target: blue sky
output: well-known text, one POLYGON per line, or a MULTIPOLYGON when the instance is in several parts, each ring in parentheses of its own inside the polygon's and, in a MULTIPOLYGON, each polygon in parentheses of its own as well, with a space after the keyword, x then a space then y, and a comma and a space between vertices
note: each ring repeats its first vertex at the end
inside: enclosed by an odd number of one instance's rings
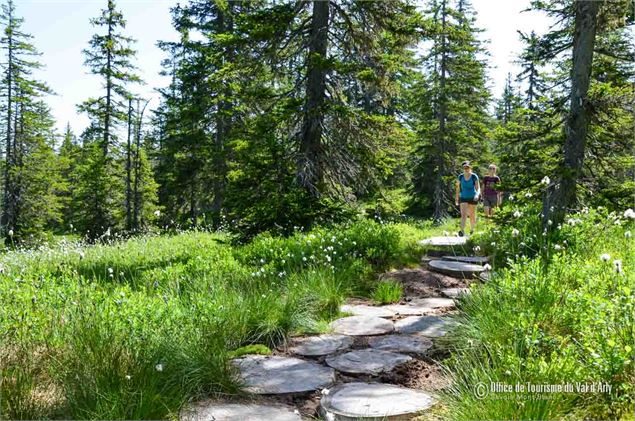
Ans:
MULTIPOLYGON (((45 66, 39 73, 39 79, 46 81, 57 94, 47 99, 61 132, 68 121, 78 135, 88 124, 87 117, 76 112, 76 105, 91 96, 100 95, 100 80, 86 72, 82 53, 94 31, 88 20, 97 16, 106 4, 106 0, 16 0, 17 13, 25 19, 24 30, 34 36, 33 42, 42 54, 41 61, 45 66)), ((500 95, 507 72, 517 70, 512 62, 521 49, 516 30, 544 32, 549 22, 539 13, 519 13, 528 6, 530 0, 471 0, 477 13, 477 25, 486 31, 481 36, 489 40, 490 62, 492 66, 490 73, 494 95, 500 95)), ((153 89, 167 85, 168 81, 159 75, 160 63, 164 56, 155 44, 159 40, 174 40, 178 37, 172 28, 169 10, 178 1, 170 0, 118 0, 117 4, 127 21, 126 34, 138 40, 135 47, 138 51, 137 64, 141 77, 146 81, 146 85, 134 88, 137 93, 147 98, 153 98, 150 107, 158 105, 158 96, 153 89)))

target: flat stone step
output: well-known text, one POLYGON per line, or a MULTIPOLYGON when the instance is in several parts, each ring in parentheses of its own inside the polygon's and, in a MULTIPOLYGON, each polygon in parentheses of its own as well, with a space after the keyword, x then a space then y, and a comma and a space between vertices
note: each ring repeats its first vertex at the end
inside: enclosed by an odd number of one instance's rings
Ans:
POLYGON ((395 313, 384 306, 357 305, 342 305, 339 310, 344 313, 348 313, 358 316, 387 317, 389 318, 395 316, 395 313))
POLYGON ((440 237, 432 237, 422 240, 419 242, 421 245, 440 246, 459 246, 467 244, 467 237, 463 237, 440 236, 438 236, 440 237))
POLYGON ((455 325, 455 321, 446 317, 432 316, 411 316, 400 320, 395 323, 395 328, 397 332, 407 334, 413 334, 431 337, 440 337, 445 335, 449 329, 455 325))
POLYGON ((330 356, 326 358, 327 365, 341 372, 351 374, 362 374, 377 375, 386 372, 392 371, 396 366, 411 361, 412 357, 402 354, 375 349, 363 349, 361 350, 356 350, 335 356, 330 356))
POLYGON ((471 293, 470 289, 468 288, 444 288, 446 289, 442 289, 442 294, 450 298, 457 298, 462 295, 466 295, 471 293))
POLYGON ((320 404, 320 412, 325 419, 337 421, 346 420, 406 420, 420 414, 430 408, 435 402, 433 398, 424 392, 394 385, 378 383, 355 383, 343 384, 335 387, 322 397, 320 404))
POLYGON ((311 362, 295 358, 276 356, 251 355, 236 359, 231 362, 239 369, 241 379, 244 383, 246 392, 258 394, 275 394, 298 393, 321 389, 335 382, 335 371, 331 368, 311 362))
POLYGON ((452 299, 439 297, 429 297, 427 298, 415 298, 405 304, 396 304, 385 306, 390 310, 399 315, 423 315, 440 308, 452 308, 456 306, 452 299))
POLYGON ((365 336, 385 334, 394 331, 394 324, 390 321, 378 317, 364 316, 348 316, 350 317, 341 318, 331 322, 330 326, 335 333, 353 336, 365 336))
POLYGON ((194 404, 189 406, 181 412, 180 421, 233 421, 237 420, 246 421, 260 421, 264 420, 289 421, 302 421, 298 411, 293 408, 281 405, 248 403, 226 403, 214 401, 208 401, 194 404))
POLYGON ((372 348, 387 351, 416 354, 423 355, 433 346, 433 342, 429 339, 421 336, 402 334, 392 334, 390 335, 373 337, 369 339, 369 346, 372 348))
POLYGON ((433 260, 428 263, 431 270, 459 278, 471 278, 476 276, 485 270, 483 266, 474 264, 460 262, 440 260, 433 260))
POLYGON ((334 334, 325 334, 321 335, 305 337, 292 339, 291 345, 288 350, 292 353, 304 356, 322 356, 327 355, 350 348, 355 340, 351 337, 346 335, 334 334))
POLYGON ((485 256, 453 256, 447 255, 442 257, 442 260, 455 261, 467 263, 478 264, 484 265, 490 261, 489 257, 485 256))

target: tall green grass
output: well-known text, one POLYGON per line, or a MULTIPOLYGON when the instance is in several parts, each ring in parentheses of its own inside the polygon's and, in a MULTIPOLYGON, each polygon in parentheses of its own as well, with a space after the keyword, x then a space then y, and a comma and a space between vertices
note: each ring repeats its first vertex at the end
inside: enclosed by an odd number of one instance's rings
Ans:
POLYGON ((542 227, 536 216, 518 217, 498 232, 481 237, 484 249, 493 242, 505 247, 498 252, 506 257, 506 267, 500 266, 492 280, 461 300, 460 307, 463 322, 448 339, 453 348, 452 356, 446 363, 447 374, 453 378, 453 385, 445 396, 447 420, 495 419, 631 419, 634 412, 635 372, 633 365, 633 350, 635 342, 635 256, 631 233, 635 227, 633 220, 603 211, 591 211, 570 217, 568 222, 542 236, 542 227), (601 382, 611 386, 611 393, 529 393, 525 392, 491 393, 490 385, 493 381, 511 385, 528 383, 554 385, 601 382), (485 396, 481 395, 485 387, 490 393, 485 396))
POLYGON ((376 282, 376 273, 396 263, 406 255, 398 226, 365 221, 328 229, 324 228, 283 238, 261 235, 244 246, 232 247, 227 235, 193 232, 172 236, 149 236, 106 245, 91 246, 64 241, 51 248, 8 252, 0 257, 0 406, 0 417, 11 419, 69 418, 76 419, 163 419, 176 416, 184 401, 202 396, 239 393, 240 385, 228 360, 249 345, 278 346, 293 332, 315 332, 324 329, 325 322, 336 315, 343 300, 349 295, 369 295, 376 282))

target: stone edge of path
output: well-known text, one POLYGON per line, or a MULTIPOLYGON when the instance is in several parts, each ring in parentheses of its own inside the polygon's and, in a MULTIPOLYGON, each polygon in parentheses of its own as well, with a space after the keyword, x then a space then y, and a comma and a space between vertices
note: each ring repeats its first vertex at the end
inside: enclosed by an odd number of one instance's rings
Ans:
POLYGON ((384 318, 392 318, 396 314, 385 306, 373 306, 365 304, 345 304, 340 307, 340 312, 345 313, 349 313, 355 316, 379 317, 384 318))
POLYGON ((320 401, 320 414, 328 420, 361 420, 365 419, 374 420, 398 420, 409 419, 429 409, 436 403, 436 399, 426 392, 401 386, 383 383, 374 383, 354 382, 339 385, 329 390, 328 394, 324 395, 320 401), (333 402, 340 393, 346 393, 348 389, 360 389, 366 387, 371 389, 379 389, 382 387, 386 390, 390 390, 396 393, 404 394, 408 393, 409 404, 412 405, 411 400, 418 396, 426 401, 418 407, 412 407, 406 410, 396 410, 391 413, 377 414, 367 414, 370 416, 364 416, 363 410, 358 413, 352 413, 345 409, 333 408, 333 402))
POLYGON ((281 404, 275 403, 243 402, 225 402, 210 399, 185 405, 179 414, 179 421, 204 421, 208 420, 227 421, 239 420, 243 421, 259 421, 264 419, 268 419, 272 421, 301 421, 302 419, 297 409, 293 407, 281 404))
POLYGON ((231 360, 231 364, 239 370, 241 379, 244 383, 243 390, 250 393, 262 395, 270 395, 303 393, 317 390, 330 385, 336 381, 336 374, 334 369, 315 362, 293 357, 279 356, 248 355, 231 360), (298 365, 302 365, 307 369, 313 369, 316 371, 310 376, 300 376, 300 380, 310 379, 313 381, 309 385, 297 387, 291 387, 292 383, 291 381, 292 377, 284 371, 293 373, 299 371, 296 367, 291 366, 286 368, 282 367, 265 369, 263 368, 258 372, 258 366, 262 366, 268 363, 279 362, 281 365, 284 361, 298 365), (265 377, 275 374, 269 378, 274 380, 278 379, 278 384, 274 381, 269 383, 265 377), (284 379, 284 384, 279 382, 284 379), (252 381, 256 379, 255 383, 252 381))
POLYGON ((475 277, 485 270, 483 266, 474 264, 444 260, 433 260, 428 263, 429 270, 455 277, 460 277, 466 279, 475 277))

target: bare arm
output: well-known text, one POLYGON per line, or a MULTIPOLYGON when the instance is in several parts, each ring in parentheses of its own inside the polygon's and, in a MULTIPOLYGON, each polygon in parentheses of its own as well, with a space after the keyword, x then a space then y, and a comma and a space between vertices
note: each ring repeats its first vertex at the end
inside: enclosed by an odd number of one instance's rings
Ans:
POLYGON ((455 187, 456 192, 455 197, 455 202, 457 206, 459 204, 460 188, 460 184, 458 180, 455 183, 456 189, 455 187))

